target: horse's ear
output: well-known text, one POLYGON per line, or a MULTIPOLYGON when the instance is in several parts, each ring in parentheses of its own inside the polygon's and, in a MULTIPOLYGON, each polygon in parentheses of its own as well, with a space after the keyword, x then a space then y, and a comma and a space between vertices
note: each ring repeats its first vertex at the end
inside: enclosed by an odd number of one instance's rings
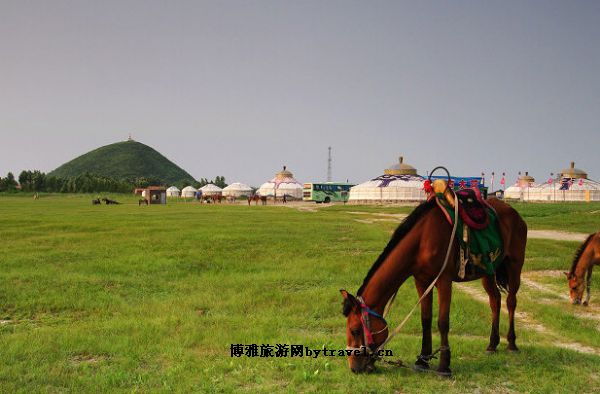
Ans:
POLYGON ((356 301, 355 297, 346 291, 347 290, 341 289, 340 292, 345 300, 347 300, 353 303, 356 301))
POLYGON ((342 295, 344 299, 343 306, 343 314, 344 316, 348 316, 353 308, 354 306, 358 305, 356 298, 346 291, 342 289, 340 292, 342 295))
POLYGON ((567 272, 565 271, 563 272, 567 278, 568 279, 570 279, 570 274, 567 272))

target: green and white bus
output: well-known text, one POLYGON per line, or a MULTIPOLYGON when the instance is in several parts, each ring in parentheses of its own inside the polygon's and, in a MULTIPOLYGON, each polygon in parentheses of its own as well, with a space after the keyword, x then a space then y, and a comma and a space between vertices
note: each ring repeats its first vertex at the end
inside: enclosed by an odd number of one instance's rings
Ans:
POLYGON ((325 183, 305 183, 303 186, 303 201, 314 201, 318 203, 343 202, 347 203, 350 189, 355 184, 327 182, 325 183))

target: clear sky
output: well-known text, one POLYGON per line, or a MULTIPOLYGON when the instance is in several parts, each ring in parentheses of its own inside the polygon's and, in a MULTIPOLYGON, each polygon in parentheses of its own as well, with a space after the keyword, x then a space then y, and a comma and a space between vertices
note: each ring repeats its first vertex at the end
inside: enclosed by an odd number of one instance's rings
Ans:
POLYGON ((520 171, 528 171, 540 182, 572 161, 597 181, 600 177, 600 1, 250 1, 60 1, 0 0, 0 175, 32 168, 47 172, 90 149, 127 139, 130 132, 137 141, 150 145, 199 179, 224 175, 229 183, 239 181, 258 186, 286 164, 299 181, 323 180, 327 173, 327 146, 333 146, 333 179, 361 182, 379 175, 401 155, 423 175, 436 165, 446 165, 456 176, 506 171, 512 183, 520 171))

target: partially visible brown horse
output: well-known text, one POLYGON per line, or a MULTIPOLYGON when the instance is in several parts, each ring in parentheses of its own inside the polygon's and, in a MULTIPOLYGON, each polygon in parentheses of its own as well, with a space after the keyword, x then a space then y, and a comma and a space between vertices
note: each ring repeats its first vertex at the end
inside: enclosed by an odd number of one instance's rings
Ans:
POLYGON ((592 273, 594 265, 600 265, 600 231, 589 235, 585 241, 581 244, 576 253, 571 266, 570 272, 563 272, 567 277, 571 300, 573 304, 582 304, 586 307, 589 304, 592 273), (582 302, 584 286, 586 291, 586 299, 582 302))
MULTIPOLYGON (((361 349, 349 355, 349 365, 353 372, 373 371, 375 359, 367 350, 367 346, 373 351, 379 347, 389 335, 389 330, 382 316, 385 306, 398 289, 409 277, 413 276, 420 297, 442 269, 451 235, 451 228, 433 199, 419 205, 400 225, 385 248, 368 273, 357 294, 357 298, 343 290, 344 304, 343 312, 347 319, 347 328, 346 332, 348 349, 361 349), (368 313, 365 318, 371 323, 365 326, 361 314, 368 313)), ((504 257, 494 276, 481 275, 483 286, 488 294, 492 315, 492 324, 488 352, 495 352, 500 340, 499 323, 501 297, 498 285, 509 292, 506 301, 509 315, 508 350, 517 351, 514 321, 516 303, 516 295, 520 285, 520 276, 524 260, 527 235, 527 226, 518 213, 510 206, 496 199, 489 199, 488 203, 496 210, 503 243, 504 257)), ((440 375, 449 376, 451 355, 448 341, 449 319, 453 281, 460 281, 457 275, 455 262, 458 258, 458 248, 456 240, 451 247, 450 261, 436 283, 439 304, 438 327, 441 335, 440 362, 437 371, 440 375)), ((432 321, 432 293, 428 293, 421 303, 422 345, 415 367, 422 370, 428 369, 432 353, 431 325, 432 321)))
POLYGON ((219 194, 214 194, 210 196, 213 203, 217 203, 218 202, 220 204, 222 202, 223 196, 219 194))
POLYGON ((254 201, 256 206, 257 204, 258 206, 258 201, 260 200, 260 196, 257 194, 251 194, 253 195, 249 195, 247 198, 248 205, 250 206, 252 201, 254 201))

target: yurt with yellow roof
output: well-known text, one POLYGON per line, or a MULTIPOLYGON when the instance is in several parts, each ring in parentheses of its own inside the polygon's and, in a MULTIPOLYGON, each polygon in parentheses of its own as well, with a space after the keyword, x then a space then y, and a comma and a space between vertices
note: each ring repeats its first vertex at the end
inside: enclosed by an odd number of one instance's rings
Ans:
POLYGON ((348 203, 370 203, 379 202, 383 203, 406 202, 413 202, 425 200, 426 196, 423 188, 424 178, 418 174, 416 168, 404 162, 404 158, 401 156, 396 164, 392 165, 385 169, 383 174, 368 181, 355 186, 350 189, 348 203))

